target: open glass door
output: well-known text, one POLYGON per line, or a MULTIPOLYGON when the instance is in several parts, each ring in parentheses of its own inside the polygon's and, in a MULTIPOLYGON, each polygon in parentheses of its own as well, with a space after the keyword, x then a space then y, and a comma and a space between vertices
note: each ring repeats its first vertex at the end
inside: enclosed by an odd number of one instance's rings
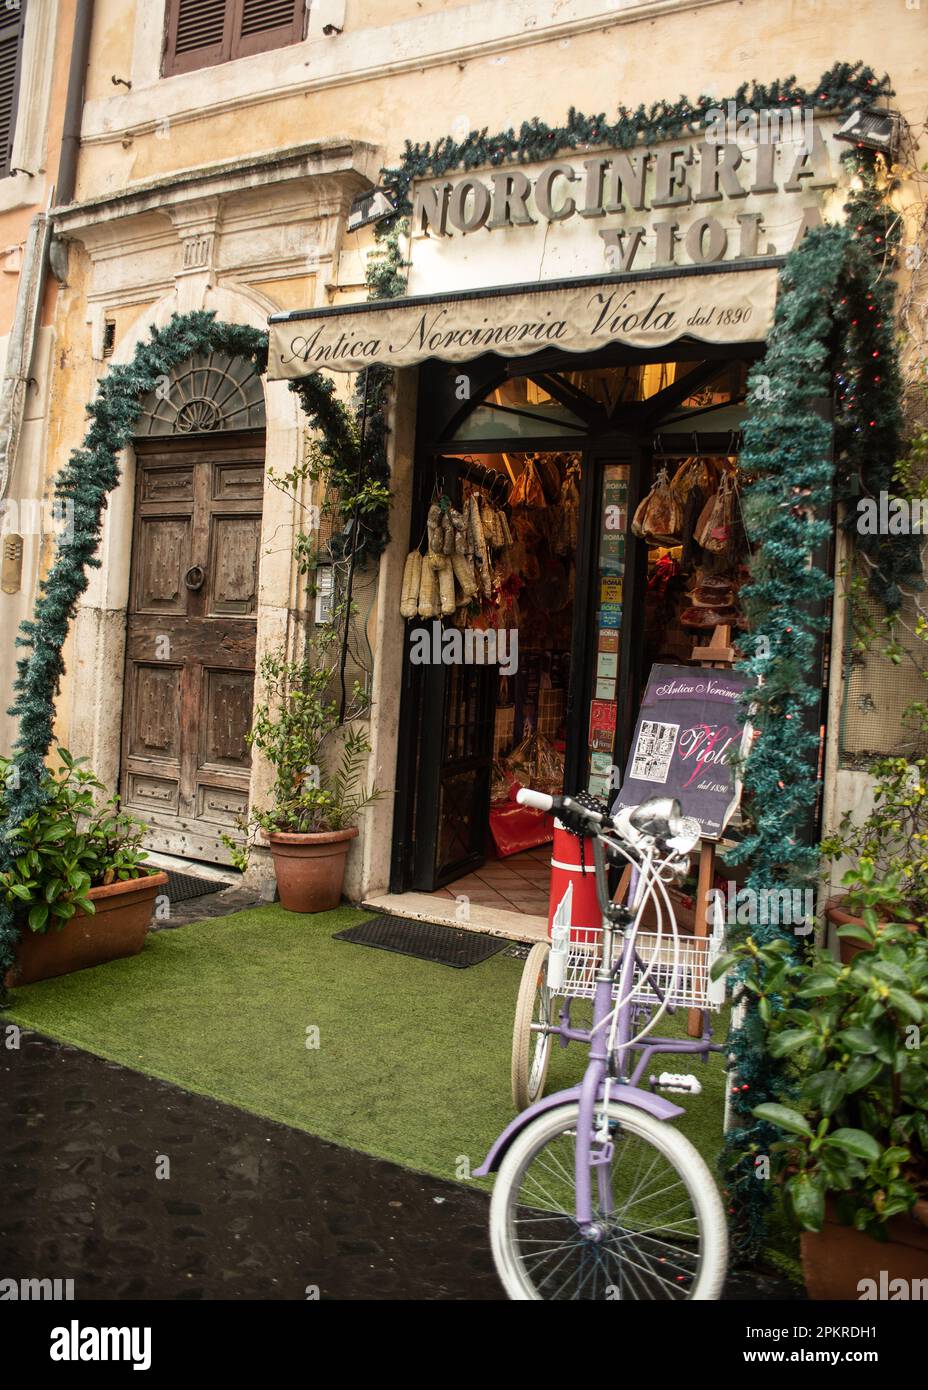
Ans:
MULTIPOLYGON (((427 633, 430 661, 411 668, 418 708, 417 758, 412 753, 405 767, 417 769, 413 832, 409 849, 410 888, 422 891, 436 890, 480 865, 485 858, 498 672, 496 665, 460 662, 444 645, 447 631, 449 645, 454 634, 449 623, 419 618, 410 625, 406 641, 410 645, 413 631, 427 633)), ((425 531, 430 506, 442 498, 460 511, 465 505, 466 476, 475 475, 462 458, 443 455, 433 460, 417 496, 420 534, 425 531)))
POLYGON ((426 668, 421 764, 424 774, 421 778, 417 812, 413 888, 428 891, 440 888, 484 862, 493 755, 493 719, 496 702, 497 670, 491 666, 440 665, 426 668))

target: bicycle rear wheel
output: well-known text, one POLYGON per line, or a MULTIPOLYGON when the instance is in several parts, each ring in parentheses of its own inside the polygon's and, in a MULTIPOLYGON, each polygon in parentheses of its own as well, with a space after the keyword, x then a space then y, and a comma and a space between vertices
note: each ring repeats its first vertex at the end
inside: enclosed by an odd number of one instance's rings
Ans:
POLYGON ((489 1230, 496 1267, 509 1298, 516 1300, 645 1301, 710 1300, 720 1297, 727 1261, 727 1231, 720 1197, 705 1162, 689 1140, 672 1126, 626 1104, 610 1101, 608 1112, 613 1151, 611 1162, 591 1167, 596 1231, 583 1236, 575 1218, 576 1190, 574 1160, 579 1107, 575 1102, 541 1115, 516 1136, 500 1167, 491 1201, 489 1230))

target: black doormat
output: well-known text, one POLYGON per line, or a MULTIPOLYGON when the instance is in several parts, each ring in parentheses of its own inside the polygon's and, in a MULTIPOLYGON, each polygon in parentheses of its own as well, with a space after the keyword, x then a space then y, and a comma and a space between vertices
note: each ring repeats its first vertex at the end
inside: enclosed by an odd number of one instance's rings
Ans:
POLYGON ((334 939, 377 948, 456 968, 467 968, 483 961, 507 947, 510 943, 506 940, 449 926, 390 915, 380 915, 363 923, 333 934, 334 939))
POLYGON ((210 879, 205 879, 168 869, 164 871, 169 875, 166 891, 169 902, 176 903, 215 893, 229 886, 226 882, 210 879))

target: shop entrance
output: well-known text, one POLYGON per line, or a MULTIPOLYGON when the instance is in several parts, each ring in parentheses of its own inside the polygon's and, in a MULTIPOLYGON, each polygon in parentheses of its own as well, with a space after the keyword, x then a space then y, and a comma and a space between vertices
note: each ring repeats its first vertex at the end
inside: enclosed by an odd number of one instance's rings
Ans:
POLYGON ((748 547, 733 483, 749 353, 736 356, 694 344, 660 360, 627 353, 587 363, 553 355, 505 364, 494 358, 474 364, 466 384, 482 386, 469 404, 454 404, 459 371, 432 362, 422 368, 412 540, 427 557, 436 524, 464 517, 467 547, 480 556, 471 572, 455 563, 454 608, 420 608, 407 627, 392 889, 467 896, 475 904, 545 915, 551 823, 514 805, 514 789, 521 783, 553 792, 584 790, 609 799, 624 763, 642 688, 654 661, 685 663, 716 620, 742 623, 737 597, 748 547), (434 660, 434 640, 422 661, 421 631, 458 631, 461 639, 443 637, 444 659, 434 660), (648 495, 644 535, 632 523, 648 495), (466 659, 469 639, 491 660, 466 659))

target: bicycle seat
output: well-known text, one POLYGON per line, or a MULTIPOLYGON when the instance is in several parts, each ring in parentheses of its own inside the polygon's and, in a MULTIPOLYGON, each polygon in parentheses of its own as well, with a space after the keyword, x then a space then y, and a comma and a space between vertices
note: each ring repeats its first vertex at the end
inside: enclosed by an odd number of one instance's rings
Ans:
POLYGON ((665 841, 676 832, 676 827, 681 818, 682 810, 679 800, 671 797, 651 797, 629 813, 629 822, 636 831, 659 841, 665 841))

